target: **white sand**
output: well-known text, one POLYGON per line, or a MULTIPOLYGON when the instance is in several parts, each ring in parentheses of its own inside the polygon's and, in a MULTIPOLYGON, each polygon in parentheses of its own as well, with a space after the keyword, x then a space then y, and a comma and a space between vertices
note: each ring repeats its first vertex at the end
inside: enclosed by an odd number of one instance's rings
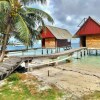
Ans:
POLYGON ((31 72, 29 72, 36 76, 40 79, 50 84, 51 82, 51 84, 55 84, 57 86, 61 89, 67 91, 68 91, 77 96, 81 96, 88 93, 93 92, 96 90, 99 90, 100 92, 100 78, 97 77, 100 77, 100 68, 99 70, 95 68, 93 69, 94 68, 89 69, 91 68, 86 68, 84 67, 80 68, 76 66, 77 67, 73 66, 75 67, 69 67, 70 65, 70 63, 66 63, 68 64, 57 65, 59 66, 51 67, 51 66, 38 69, 36 69, 31 72), (50 74, 49 78, 48 76, 48 69, 50 73, 50 74))

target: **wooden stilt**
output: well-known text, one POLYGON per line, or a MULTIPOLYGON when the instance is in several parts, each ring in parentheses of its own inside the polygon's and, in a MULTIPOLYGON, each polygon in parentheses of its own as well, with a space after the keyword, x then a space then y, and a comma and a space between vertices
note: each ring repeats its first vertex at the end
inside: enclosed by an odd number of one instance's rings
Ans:
POLYGON ((77 58, 75 59, 80 59, 80 53, 81 52, 77 51, 77 58))
POLYGON ((58 52, 58 46, 57 48, 57 54, 58 52))
POLYGON ((24 51, 22 51, 22 56, 24 56, 24 51))
POLYGON ((87 50, 85 48, 85 56, 87 56, 87 50))
POLYGON ((84 57, 86 55, 85 50, 84 48, 84 57))
POLYGON ((48 48, 47 50, 47 55, 48 53, 48 48))
POLYGON ((84 50, 82 50, 82 58, 84 55, 84 50))
POLYGON ((43 47, 42 49, 42 56, 43 54, 43 47))
POLYGON ((89 49, 89 56, 91 54, 89 49))
POLYGON ((80 51, 80 57, 82 57, 82 51, 80 51))
POLYGON ((87 55, 89 55, 89 50, 87 48, 87 55))
POLYGON ((51 55, 53 52, 51 48, 51 50, 51 55))
POLYGON ((96 49, 96 57, 98 55, 98 51, 96 49))
POLYGON ((50 75, 50 73, 48 69, 48 78, 50 75))
POLYGON ((25 69, 26 67, 28 72, 29 70, 29 61, 27 61, 29 60, 25 61, 25 69))
POLYGON ((34 55, 36 55, 36 48, 34 51, 34 55))

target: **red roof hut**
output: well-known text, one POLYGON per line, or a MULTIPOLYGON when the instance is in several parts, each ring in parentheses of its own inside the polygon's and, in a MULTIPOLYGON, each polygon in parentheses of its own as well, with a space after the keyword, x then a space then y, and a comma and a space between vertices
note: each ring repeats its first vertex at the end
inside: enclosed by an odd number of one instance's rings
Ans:
POLYGON ((69 41, 67 40, 72 38, 72 36, 69 32, 68 30, 55 27, 51 26, 46 26, 45 30, 43 27, 41 31, 42 45, 43 48, 52 48, 61 47, 65 47, 70 46, 71 48, 71 42, 67 42, 69 41))
POLYGON ((81 47, 96 48, 100 48, 100 24, 96 21, 90 17, 85 21, 85 22, 76 33, 76 34, 73 36, 77 38, 78 36, 80 39, 80 45, 81 47))

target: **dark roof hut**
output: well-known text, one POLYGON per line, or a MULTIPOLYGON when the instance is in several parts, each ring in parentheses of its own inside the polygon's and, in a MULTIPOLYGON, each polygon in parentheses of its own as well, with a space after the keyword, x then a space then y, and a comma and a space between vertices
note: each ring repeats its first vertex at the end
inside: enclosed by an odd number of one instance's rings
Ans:
POLYGON ((64 47, 71 46, 71 41, 68 41, 68 39, 71 40, 72 36, 68 30, 59 28, 58 27, 50 26, 46 26, 46 28, 42 28, 40 36, 41 36, 42 40, 42 47, 45 48, 51 48, 64 47))
POLYGON ((76 38, 80 38, 80 46, 83 47, 87 47, 91 49, 95 48, 93 49, 99 48, 100 50, 100 23, 93 19, 94 18, 89 17, 79 29, 73 37, 76 38))

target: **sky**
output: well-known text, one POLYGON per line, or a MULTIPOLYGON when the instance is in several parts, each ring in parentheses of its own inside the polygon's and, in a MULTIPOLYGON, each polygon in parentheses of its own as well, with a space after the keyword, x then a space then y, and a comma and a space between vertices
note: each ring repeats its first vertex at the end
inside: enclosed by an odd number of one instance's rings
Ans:
MULTIPOLYGON (((76 32, 79 28, 78 26, 84 18, 88 18, 90 16, 98 21, 100 21, 100 0, 47 0, 47 4, 45 5, 36 4, 32 4, 31 7, 33 7, 41 9, 50 14, 53 18, 55 23, 53 25, 57 27, 64 28, 68 30, 69 30, 69 31, 72 35, 76 33, 76 32)), ((77 42, 80 40, 74 39, 76 40, 72 40, 73 42, 77 42)), ((46 22, 46 24, 52 25, 50 23, 46 22)))

